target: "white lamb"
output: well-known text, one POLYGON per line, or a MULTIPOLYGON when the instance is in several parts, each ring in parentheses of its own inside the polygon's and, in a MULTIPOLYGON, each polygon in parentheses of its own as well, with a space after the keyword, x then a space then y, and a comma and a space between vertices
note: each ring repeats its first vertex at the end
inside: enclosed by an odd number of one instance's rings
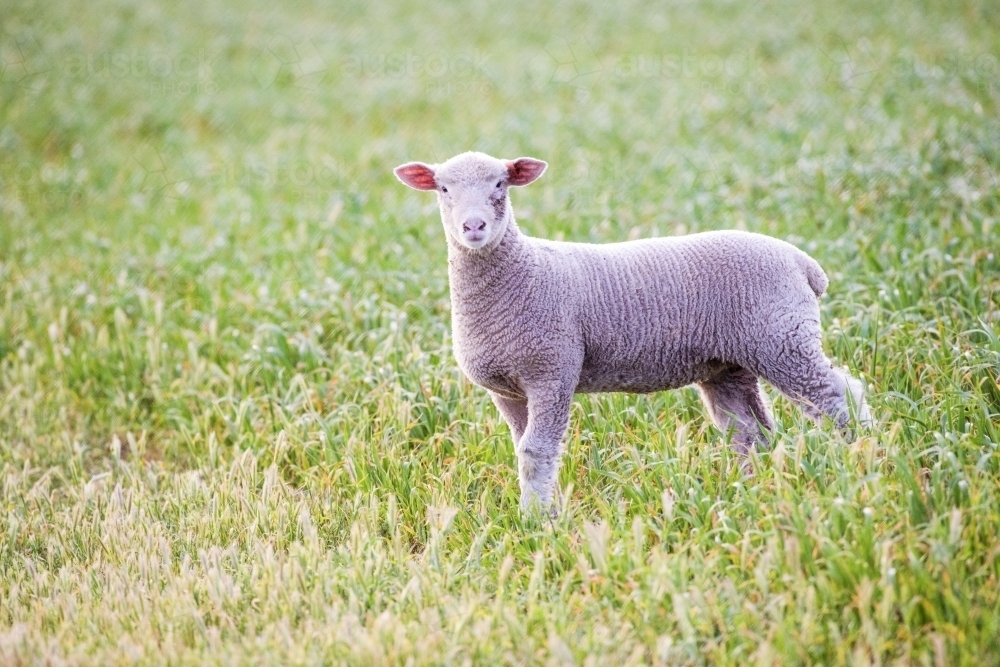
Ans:
POLYGON ((525 186, 541 176, 547 163, 527 157, 506 162, 478 152, 465 152, 439 165, 407 163, 394 172, 409 187, 437 192, 448 245, 454 348, 459 366, 472 381, 487 389, 511 430, 518 459, 522 508, 537 504, 552 511, 562 442, 574 393, 614 391, 644 393, 697 384, 714 422, 724 431, 732 429, 735 448, 744 455, 757 443, 765 444, 774 423, 757 378, 764 378, 817 420, 827 415, 842 429, 849 422, 849 393, 862 423, 871 421, 860 382, 833 366, 822 350, 818 299, 829 282, 817 262, 787 242, 762 235, 737 231, 722 231, 601 245, 550 241, 524 236, 516 225, 508 196, 509 186, 525 186))

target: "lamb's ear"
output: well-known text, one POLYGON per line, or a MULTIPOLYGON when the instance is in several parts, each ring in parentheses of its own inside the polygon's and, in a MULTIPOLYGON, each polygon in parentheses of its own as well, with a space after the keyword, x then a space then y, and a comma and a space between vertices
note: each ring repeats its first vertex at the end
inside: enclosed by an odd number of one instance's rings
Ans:
POLYGON ((401 182, 417 190, 435 190, 437 187, 433 167, 420 162, 411 162, 395 168, 394 173, 401 182))
POLYGON ((541 176, 547 167, 547 163, 543 161, 527 157, 523 157, 515 160, 509 160, 505 162, 508 169, 508 183, 512 186, 523 186, 532 182, 541 176))

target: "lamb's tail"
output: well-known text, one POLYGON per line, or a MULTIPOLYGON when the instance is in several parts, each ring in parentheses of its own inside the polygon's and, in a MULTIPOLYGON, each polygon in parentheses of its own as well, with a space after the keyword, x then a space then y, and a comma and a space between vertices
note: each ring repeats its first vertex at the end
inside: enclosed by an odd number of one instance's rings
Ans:
POLYGON ((829 281, 825 273, 819 264, 812 258, 806 254, 800 252, 798 255, 800 267, 804 273, 807 280, 811 288, 818 298, 824 293, 828 285, 829 281))

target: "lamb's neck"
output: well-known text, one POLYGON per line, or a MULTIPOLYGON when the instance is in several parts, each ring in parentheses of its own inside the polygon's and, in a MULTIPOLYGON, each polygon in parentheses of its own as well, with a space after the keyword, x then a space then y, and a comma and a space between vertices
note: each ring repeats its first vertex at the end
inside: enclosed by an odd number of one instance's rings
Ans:
POLYGON ((481 303, 484 297, 506 293, 508 297, 518 282, 527 280, 530 262, 531 250, 512 217, 504 234, 494 248, 481 251, 472 251, 449 239, 449 280, 454 304, 464 304, 481 303))

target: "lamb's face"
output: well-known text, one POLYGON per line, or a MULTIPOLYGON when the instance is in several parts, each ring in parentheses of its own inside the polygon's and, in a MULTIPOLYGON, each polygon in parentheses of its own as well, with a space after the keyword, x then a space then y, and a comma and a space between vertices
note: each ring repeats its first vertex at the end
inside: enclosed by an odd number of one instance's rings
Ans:
POLYGON ((526 185, 540 176, 546 167, 544 162, 530 158, 522 158, 512 161, 503 161, 481 153, 469 152, 455 157, 440 165, 426 165, 422 163, 410 163, 397 168, 395 172, 402 182, 417 189, 437 191, 444 226, 449 236, 464 247, 475 250, 493 246, 506 230, 510 220, 508 190, 510 186, 526 185))
POLYGON ((447 233, 465 247, 476 250, 489 245, 505 231, 508 218, 508 170, 501 160, 473 154, 464 154, 445 163, 435 170, 435 178, 442 217, 447 233))

